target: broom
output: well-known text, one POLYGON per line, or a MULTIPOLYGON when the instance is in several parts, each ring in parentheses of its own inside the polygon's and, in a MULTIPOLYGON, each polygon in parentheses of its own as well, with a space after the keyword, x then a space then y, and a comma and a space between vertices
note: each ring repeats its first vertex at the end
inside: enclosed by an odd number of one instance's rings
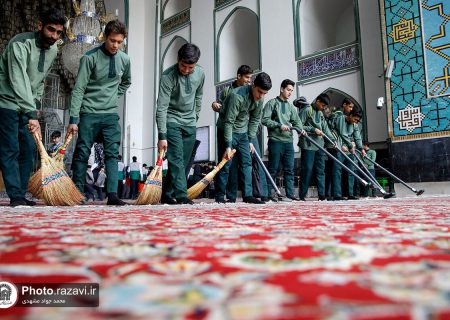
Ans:
POLYGON ((0 191, 4 191, 5 189, 5 187, 3 179, 2 173, 0 170, 0 191))
MULTIPOLYGON (((29 181, 28 190, 34 197, 42 199, 42 181, 40 169, 34 173, 31 177, 29 181)), ((72 133, 68 135, 68 136, 64 144, 54 152, 50 155, 61 168, 64 168, 64 163, 65 151, 67 147, 70 143, 73 137, 72 133)))
POLYGON ((40 173, 42 188, 42 197, 47 205, 60 206, 70 206, 80 204, 84 198, 65 171, 57 162, 48 155, 37 132, 34 136, 39 152, 41 159, 41 164, 40 173))
POLYGON ((188 199, 192 200, 198 197, 202 192, 211 182, 214 177, 221 169, 234 155, 236 151, 234 148, 231 153, 231 155, 229 159, 223 158, 219 164, 201 180, 187 190, 188 195, 188 199))
POLYGON ((165 151, 160 149, 156 164, 154 168, 149 175, 146 180, 144 186, 137 199, 135 204, 140 205, 157 204, 160 202, 162 194, 162 176, 163 178, 162 169, 163 159, 165 155, 165 151))

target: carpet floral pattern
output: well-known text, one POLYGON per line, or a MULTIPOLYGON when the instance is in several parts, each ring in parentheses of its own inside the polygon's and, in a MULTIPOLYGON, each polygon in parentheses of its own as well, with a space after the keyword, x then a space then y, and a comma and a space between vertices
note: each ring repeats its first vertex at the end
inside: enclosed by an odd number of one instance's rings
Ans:
POLYGON ((260 206, 239 204, 229 205, 200 204, 192 206, 131 206, 124 208, 112 208, 101 206, 82 206, 69 209, 41 207, 13 209, 0 207, 0 281, 21 282, 95 282, 100 284, 100 308, 20 308, 0 309, 0 317, 32 319, 288 319, 450 319, 450 197, 429 197, 424 198, 330 202, 283 203, 260 206))

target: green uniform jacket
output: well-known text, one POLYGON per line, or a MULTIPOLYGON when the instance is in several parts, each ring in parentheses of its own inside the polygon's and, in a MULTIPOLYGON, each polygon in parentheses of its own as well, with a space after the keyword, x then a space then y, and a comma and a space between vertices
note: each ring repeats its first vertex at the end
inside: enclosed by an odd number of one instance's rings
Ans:
POLYGON ((363 158, 365 164, 367 169, 371 170, 375 170, 375 166, 372 162, 367 159, 369 159, 375 162, 376 160, 376 151, 371 149, 369 149, 366 153, 366 157, 363 158))
POLYGON ((118 97, 124 94, 131 84, 131 75, 130 58, 126 53, 120 50, 114 55, 111 55, 105 48, 105 44, 101 45, 85 53, 80 60, 80 64, 75 86, 72 92, 70 110, 70 124, 77 124, 80 113, 117 113, 118 108, 117 103, 118 97))
POLYGON ((0 59, 0 108, 14 110, 25 114, 31 119, 37 119, 36 102, 40 101, 44 88, 44 81, 51 69, 53 62, 57 55, 57 45, 53 45, 46 49, 41 48, 39 32, 28 32, 19 34, 12 38, 5 49, 0 59))
POLYGON ((342 112, 338 112, 331 120, 331 124, 332 130, 336 133, 338 144, 341 146, 346 146, 349 150, 353 149, 353 141, 355 142, 356 146, 361 151, 363 147, 362 144, 362 140, 360 130, 356 124, 349 123, 346 121, 346 117, 342 112))
POLYGON ((232 147, 232 133, 248 133, 249 141, 256 136, 257 130, 260 123, 263 107, 263 98, 257 102, 253 101, 252 89, 252 85, 244 85, 233 90, 229 93, 222 106, 217 123, 217 127, 224 129, 224 139, 227 147, 232 147))
POLYGON ((236 81, 234 81, 231 85, 227 87, 222 91, 220 95, 218 103, 223 104, 226 98, 232 90, 237 88, 238 87, 236 81))
POLYGON ((293 131, 282 131, 281 128, 282 125, 293 126, 298 128, 302 130, 303 126, 300 120, 297 109, 293 105, 287 101, 284 101, 277 97, 270 100, 266 103, 264 107, 262 120, 262 124, 268 128, 268 137, 273 140, 283 142, 293 142, 293 131))
MULTIPOLYGON (((318 110, 312 105, 304 107, 299 110, 299 117, 303 125, 303 129, 310 135, 308 136, 320 145, 320 146, 324 147, 324 138, 320 137, 315 134, 315 130, 316 128, 320 130, 331 139, 335 140, 329 128, 326 120, 322 112, 318 110)), ((308 150, 319 150, 316 146, 306 140, 304 137, 300 136, 299 140, 299 144, 300 148, 308 150)))
POLYGON ((175 123, 181 126, 195 126, 198 119, 201 108, 201 102, 203 94, 203 88, 205 77, 202 66, 196 65, 193 72, 186 76, 182 75, 179 71, 177 63, 164 71, 160 80, 159 93, 157 101, 156 120, 158 131, 158 137, 161 141, 167 139, 167 123, 175 123))

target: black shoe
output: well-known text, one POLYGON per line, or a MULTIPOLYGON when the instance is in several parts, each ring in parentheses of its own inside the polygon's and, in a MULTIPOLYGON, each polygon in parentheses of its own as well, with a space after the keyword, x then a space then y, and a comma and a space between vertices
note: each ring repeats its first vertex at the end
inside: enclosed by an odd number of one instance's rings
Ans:
POLYGON ((36 202, 31 200, 25 199, 24 199, 27 205, 30 206, 35 206, 36 204, 36 202))
POLYGON ((319 196, 318 200, 321 201, 327 200, 326 199, 326 197, 322 195, 319 195, 319 196))
POLYGON ((244 197, 243 200, 245 203, 258 204, 264 204, 266 203, 252 196, 249 197, 244 197))
POLYGON ((28 206, 27 202, 23 199, 19 198, 20 199, 11 199, 10 201, 10 205, 11 207, 22 206, 28 206))
POLYGON ((193 201, 187 198, 180 198, 182 199, 177 199, 177 204, 186 204, 193 205, 194 203, 193 201))
POLYGON ((353 196, 348 196, 347 200, 357 200, 360 198, 353 196))
POLYGON ((287 196, 287 198, 292 200, 293 201, 300 201, 300 198, 298 198, 294 196, 287 196))
POLYGON ((227 202, 222 198, 218 199, 215 199, 215 202, 220 204, 224 204, 227 202))
POLYGON ((236 199, 229 199, 225 202, 228 203, 236 203, 236 199))
POLYGON ((303 197, 299 197, 299 201, 305 201, 307 200, 303 197))
POLYGON ((261 197, 261 201, 266 202, 272 201, 273 202, 278 202, 278 200, 276 198, 272 197, 261 197))
POLYGON ((162 204, 174 205, 178 204, 176 200, 174 198, 168 197, 164 197, 161 201, 162 204))
POLYGON ((333 201, 340 201, 344 199, 341 197, 333 197, 333 201))
POLYGON ((107 205, 122 206, 128 205, 127 204, 127 203, 118 198, 117 194, 115 193, 108 193, 108 196, 107 205))

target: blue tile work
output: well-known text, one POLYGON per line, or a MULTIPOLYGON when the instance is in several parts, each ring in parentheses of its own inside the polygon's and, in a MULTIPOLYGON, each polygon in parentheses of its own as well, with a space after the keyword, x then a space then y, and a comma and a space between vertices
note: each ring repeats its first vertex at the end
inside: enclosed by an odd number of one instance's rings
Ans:
MULTIPOLYGON (((422 20, 425 30, 425 37, 429 37, 440 32, 439 26, 443 24, 447 24, 448 20, 443 19, 441 24, 437 23, 436 12, 424 14, 421 19, 421 4, 419 0, 383 0, 385 8, 387 52, 389 60, 395 60, 395 65, 391 79, 391 89, 392 111, 392 137, 393 141, 445 136, 450 134, 450 90, 439 97, 427 98, 427 83, 425 77, 425 70, 424 43, 422 35, 422 20)), ((427 59, 427 67, 430 84, 431 77, 438 77, 439 67, 443 71, 443 59, 427 59)), ((448 11, 449 5, 447 0, 421 0, 428 7, 441 4, 448 11)), ((435 47, 443 41, 447 45, 450 41, 447 33, 446 39, 439 42, 432 42, 435 47)), ((450 63, 447 59, 447 69, 450 63)), ((447 48, 447 55, 450 49, 447 48)), ((426 11, 422 7, 422 12, 426 11)))

